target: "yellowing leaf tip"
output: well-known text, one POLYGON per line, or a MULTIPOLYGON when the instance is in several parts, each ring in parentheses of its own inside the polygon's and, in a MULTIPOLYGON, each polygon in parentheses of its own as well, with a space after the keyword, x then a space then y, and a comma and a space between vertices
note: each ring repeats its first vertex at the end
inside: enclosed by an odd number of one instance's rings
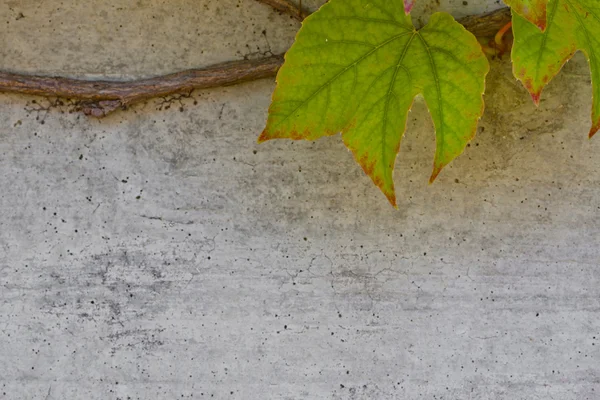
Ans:
POLYGON ((264 131, 263 131, 257 140, 257 143, 260 144, 261 144, 271 139, 269 138, 266 130, 264 131))
POLYGON ((530 93, 531 97, 533 101, 537 108, 540 104, 541 92, 537 92, 539 93, 530 93))
POLYGON ((590 140, 599 130, 600 132, 600 121, 598 122, 592 126, 591 130, 590 128, 589 136, 590 140))
POLYGON ((441 172, 444 167, 445 166, 441 165, 439 166, 434 166, 434 169, 431 176, 429 180, 429 183, 430 185, 434 183, 434 182, 437 178, 441 172))
POLYGON ((390 194, 392 195, 386 194, 385 193, 387 200, 388 198, 389 203, 397 210, 398 210, 397 202, 395 194, 390 194))

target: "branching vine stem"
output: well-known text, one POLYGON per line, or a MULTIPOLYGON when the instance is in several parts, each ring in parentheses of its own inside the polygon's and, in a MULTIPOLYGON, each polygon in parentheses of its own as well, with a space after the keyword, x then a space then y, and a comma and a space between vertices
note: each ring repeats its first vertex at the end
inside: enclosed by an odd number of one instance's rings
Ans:
MULTIPOLYGON (((58 77, 40 76, 0 71, 0 92, 47 97, 67 98, 76 101, 78 105, 77 109, 88 115, 101 118, 119 109, 125 109, 132 104, 152 98, 190 91, 196 89, 204 89, 232 85, 275 76, 283 63, 283 55, 275 55, 259 59, 228 62, 200 69, 193 69, 167 75, 146 79, 130 81, 95 81, 58 77)), ((492 37, 511 20, 509 8, 503 8, 491 13, 466 17, 458 21, 477 37, 492 37)), ((301 21, 309 14, 288 0, 255 0, 270 6, 278 11, 301 21)))

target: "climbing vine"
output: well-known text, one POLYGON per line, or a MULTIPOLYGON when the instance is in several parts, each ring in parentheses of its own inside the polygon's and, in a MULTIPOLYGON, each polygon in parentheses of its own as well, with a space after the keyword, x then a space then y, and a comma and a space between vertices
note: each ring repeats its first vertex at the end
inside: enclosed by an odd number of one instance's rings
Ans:
POLYGON ((189 93, 193 90, 229 85, 277 75, 277 84, 270 107, 266 126, 259 138, 260 142, 278 138, 313 140, 338 133, 361 167, 394 206, 396 202, 393 178, 395 162, 406 127, 407 116, 417 95, 423 96, 435 125, 436 149, 430 182, 434 181, 444 167, 461 154, 475 135, 478 122, 484 111, 483 95, 489 66, 486 54, 502 55, 510 50, 514 75, 530 93, 534 102, 538 105, 544 88, 559 72, 564 64, 579 50, 586 55, 591 67, 593 99, 590 138, 600 129, 600 0, 504 0, 509 7, 488 14, 468 17, 457 21, 446 13, 435 13, 421 30, 414 27, 410 14, 415 0, 330 0, 312 15, 288 0, 255 0, 303 22, 295 42, 286 55, 273 55, 260 59, 247 59, 135 81, 95 81, 4 72, 0 72, 0 91, 66 99, 69 106, 88 115, 99 118, 149 98, 189 93), (512 29, 513 45, 506 37, 512 29))

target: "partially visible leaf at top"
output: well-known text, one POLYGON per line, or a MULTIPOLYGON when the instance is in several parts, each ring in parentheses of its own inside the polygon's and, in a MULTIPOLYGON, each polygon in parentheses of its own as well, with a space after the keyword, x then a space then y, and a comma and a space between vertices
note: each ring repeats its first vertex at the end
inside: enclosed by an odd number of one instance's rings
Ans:
POLYGON ((504 0, 505 3, 510 6, 512 10, 525 18, 534 24, 542 30, 546 28, 547 21, 546 12, 547 4, 548 0, 504 0))
POLYGON ((543 89, 558 73, 562 67, 574 54, 578 50, 582 50, 586 55, 589 61, 591 69, 593 98, 592 115, 592 127, 588 136, 593 136, 600 128, 600 0, 548 0, 548 23, 546 30, 542 32, 526 20, 517 14, 513 12, 513 23, 514 43, 512 53, 514 75, 524 84, 530 93, 535 103, 539 104, 541 93, 543 89))
POLYGON ((356 160, 394 206, 396 201, 392 174, 401 140, 407 125, 407 116, 416 95, 422 94, 428 104, 436 130, 436 152, 431 182, 446 165, 463 152, 468 142, 474 137, 478 120, 483 112, 483 94, 489 64, 477 40, 449 15, 437 13, 432 16, 427 26, 417 32, 402 6, 402 0, 331 0, 305 21, 277 76, 277 84, 269 111, 267 125, 258 142, 279 138, 312 140, 341 132, 344 143, 353 153, 356 160))
POLYGON ((404 0, 404 9, 406 14, 410 13, 414 5, 415 1, 416 0, 404 0))

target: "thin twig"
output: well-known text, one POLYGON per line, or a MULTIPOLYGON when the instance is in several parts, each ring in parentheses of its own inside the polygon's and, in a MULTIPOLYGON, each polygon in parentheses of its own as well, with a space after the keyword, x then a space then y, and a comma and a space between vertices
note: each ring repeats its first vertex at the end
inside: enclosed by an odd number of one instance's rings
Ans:
MULTIPOLYGON (((511 15, 509 7, 505 7, 498 10, 485 14, 468 16, 458 20, 458 21, 477 37, 491 37, 495 35, 497 31, 511 21, 511 15)), ((302 1, 299 0, 299 6, 287 0, 255 0, 261 3, 267 4, 276 10, 291 16, 299 21, 303 21, 310 13, 306 11, 302 8, 302 1)))
POLYGON ((309 14, 303 10, 301 4, 301 0, 299 7, 289 1, 285 0, 257 0, 258 2, 266 4, 279 11, 283 13, 287 14, 300 21, 303 21, 309 14))
MULTIPOLYGON (((17 73, 0 72, 0 92, 4 92, 47 97, 59 97, 78 101, 79 108, 86 114, 97 117, 103 117, 118 109, 124 109, 137 102, 153 98, 199 89, 204 89, 231 85, 275 76, 284 61, 281 54, 260 59, 229 62, 200 69, 193 69, 158 77, 133 81, 94 81, 57 77, 36 76, 17 73)), ((510 20, 510 12, 507 7, 491 13, 463 18, 458 21, 477 37, 491 37, 510 20)), ((305 14, 286 0, 257 0, 289 14, 300 16, 305 14), (287 8, 279 9, 287 4, 287 8)))
POLYGON ((505 7, 486 14, 468 16, 458 20, 462 25, 476 37, 486 38, 495 36, 497 32, 511 21, 511 13, 509 7, 505 7))

